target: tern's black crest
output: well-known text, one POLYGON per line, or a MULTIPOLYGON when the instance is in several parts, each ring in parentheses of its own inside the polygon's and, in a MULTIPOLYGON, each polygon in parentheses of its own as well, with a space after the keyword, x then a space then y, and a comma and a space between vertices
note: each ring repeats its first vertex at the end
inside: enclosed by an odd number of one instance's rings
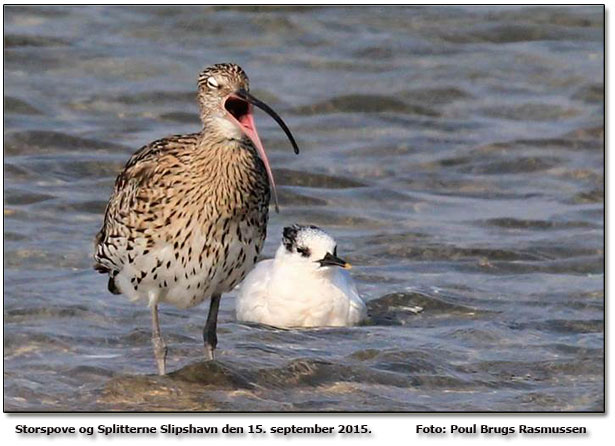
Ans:
POLYGON ((294 224, 291 226, 283 228, 283 238, 282 242, 287 250, 287 251, 292 252, 293 248, 297 248, 297 236, 302 230, 309 229, 322 231, 317 226, 311 225, 304 225, 294 224))

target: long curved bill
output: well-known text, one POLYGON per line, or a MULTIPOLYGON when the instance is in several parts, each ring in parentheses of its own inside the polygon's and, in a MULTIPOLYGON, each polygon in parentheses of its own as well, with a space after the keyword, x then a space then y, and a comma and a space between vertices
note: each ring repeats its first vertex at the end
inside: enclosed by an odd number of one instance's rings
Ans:
POLYGON ((225 107, 231 117, 235 120, 242 130, 250 139, 254 144, 265 166, 273 193, 276 212, 279 212, 279 208, 276 188, 274 179, 265 150, 256 129, 252 111, 252 105, 257 106, 270 115, 282 128, 292 144, 295 153, 299 155, 299 149, 292 134, 287 126, 277 113, 266 104, 253 96, 244 89, 240 89, 228 97, 225 103, 225 107), (236 104, 237 100, 245 104, 236 104))

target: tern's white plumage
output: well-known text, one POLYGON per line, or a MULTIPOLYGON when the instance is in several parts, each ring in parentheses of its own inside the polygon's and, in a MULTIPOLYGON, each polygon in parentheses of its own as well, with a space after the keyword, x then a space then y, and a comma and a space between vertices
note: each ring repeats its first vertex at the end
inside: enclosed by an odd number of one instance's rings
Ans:
POLYGON ((236 306, 236 316, 239 321, 259 323, 282 328, 298 327, 341 326, 356 325, 366 318, 366 307, 359 295, 355 283, 347 271, 349 264, 337 257, 336 241, 318 227, 294 225, 283 229, 283 242, 278 249, 274 259, 259 262, 246 278, 241 285, 236 306))

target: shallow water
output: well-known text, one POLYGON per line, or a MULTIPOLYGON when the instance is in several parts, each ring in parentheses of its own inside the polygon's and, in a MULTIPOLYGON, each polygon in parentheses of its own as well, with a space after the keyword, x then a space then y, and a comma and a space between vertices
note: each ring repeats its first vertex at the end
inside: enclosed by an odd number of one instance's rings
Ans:
POLYGON ((500 7, 265 8, 251 7, 5 7, 4 264, 5 410, 442 411, 598 411, 604 407, 604 279, 603 26, 602 7, 552 8, 500 7), (296 222, 318 224, 338 238, 340 254, 354 264, 353 274, 370 308, 370 324, 345 329, 281 330, 235 323, 233 292, 223 298, 219 322, 219 362, 202 363, 201 331, 208 307, 186 312, 163 306, 161 325, 169 347, 169 377, 156 377, 151 345, 149 310, 106 292, 106 279, 91 269, 92 242, 117 173, 132 152, 148 142, 167 135, 195 131, 199 125, 194 98, 196 75, 206 64, 235 60, 249 73, 253 92, 283 115, 303 150, 297 158, 274 122, 261 113, 256 118, 280 188, 281 214, 271 213, 265 257, 274 254, 283 226, 296 222))

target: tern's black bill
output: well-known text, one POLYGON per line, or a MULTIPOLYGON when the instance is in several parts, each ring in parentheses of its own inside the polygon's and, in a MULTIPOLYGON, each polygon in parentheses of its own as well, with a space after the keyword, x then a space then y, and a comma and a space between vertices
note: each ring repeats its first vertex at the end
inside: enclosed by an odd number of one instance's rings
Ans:
POLYGON ((327 266, 337 266, 341 267, 345 269, 350 269, 351 265, 347 262, 328 252, 323 259, 317 261, 322 267, 327 266))
POLYGON ((299 154, 299 149, 297 144, 290 130, 285 123, 277 113, 265 103, 259 100, 243 89, 238 90, 234 93, 240 98, 260 108, 271 116, 280 126, 286 134, 290 141, 293 147, 295 154, 299 154))

